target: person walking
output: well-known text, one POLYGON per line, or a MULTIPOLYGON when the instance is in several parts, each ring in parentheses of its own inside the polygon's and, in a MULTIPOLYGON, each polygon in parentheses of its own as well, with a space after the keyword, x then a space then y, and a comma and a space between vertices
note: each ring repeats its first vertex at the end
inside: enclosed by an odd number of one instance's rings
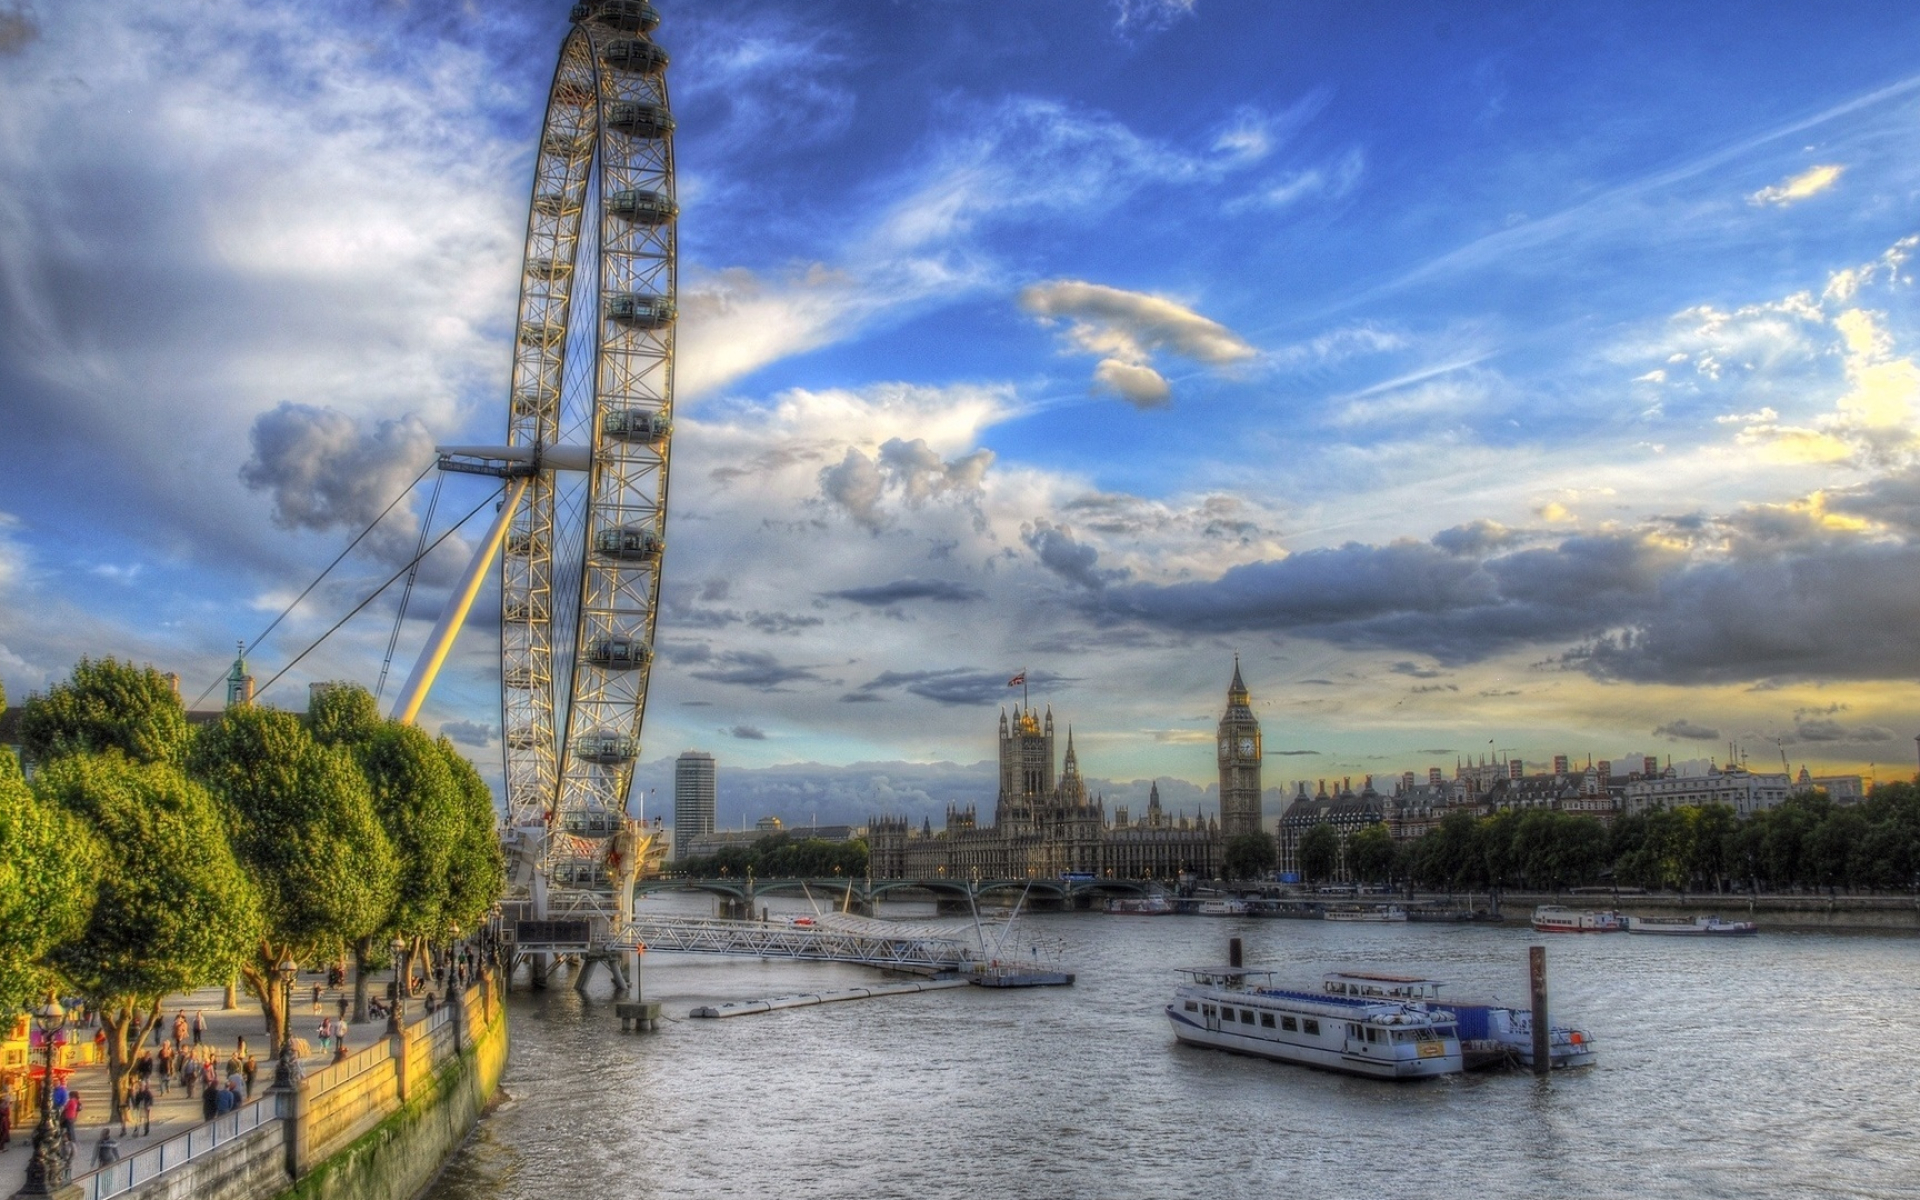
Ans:
POLYGON ((189 1059, 182 1056, 179 1067, 181 1081, 185 1090, 185 1097, 190 1100, 193 1098, 195 1082, 198 1074, 195 1064, 189 1059))
POLYGON ((244 1060, 242 1071, 245 1083, 245 1093, 248 1098, 252 1096, 256 1075, 257 1067, 255 1057, 249 1053, 244 1060))
POLYGON ((346 1020, 351 1005, 350 1001, 346 995, 343 994, 338 997, 336 1002, 338 1019, 344 1024, 346 1020))
POLYGON ((143 1079, 137 1085, 132 1098, 132 1106, 141 1125, 139 1136, 144 1137, 150 1133, 152 1108, 154 1101, 153 1091, 147 1081, 143 1079))
POLYGON ((219 1112, 219 1102, 214 1087, 209 1086, 202 1089, 202 1107, 203 1121, 212 1121, 219 1112))
POLYGON ((202 1045, 208 1026, 203 1010, 196 1010, 192 1025, 192 1034, 193 1044, 197 1048, 202 1045))
POLYGON ((107 1167, 120 1160, 119 1148, 109 1129, 104 1128, 93 1155, 93 1166, 98 1169, 107 1167))
POLYGON ((311 998, 312 1010, 313 1015, 320 1015, 322 1011, 321 1001, 322 991, 322 985, 319 983, 315 983, 312 988, 311 998))
POLYGON ((64 1134, 70 1141, 74 1138, 76 1127, 83 1109, 83 1103, 78 1090, 68 1090, 64 1105, 60 1109, 60 1120, 64 1134))
POLYGON ((4 1152, 9 1147, 12 1127, 14 1122, 14 1103, 11 1090, 0 1090, 0 1152, 4 1152))
POLYGON ((172 1038, 176 1055, 185 1048, 188 1035, 188 1024, 183 1010, 178 1010, 172 1026, 172 1038))

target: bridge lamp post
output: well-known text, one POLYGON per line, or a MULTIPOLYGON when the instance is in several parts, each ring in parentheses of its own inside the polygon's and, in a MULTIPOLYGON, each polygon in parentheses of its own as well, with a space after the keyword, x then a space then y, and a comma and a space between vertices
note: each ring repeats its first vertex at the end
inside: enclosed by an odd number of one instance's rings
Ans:
POLYGON ((45 1071, 40 1092, 39 1117, 34 1135, 32 1156, 29 1161, 24 1185, 16 1195, 23 1197, 51 1197, 66 1175, 64 1165, 57 1152, 51 1100, 54 1083, 54 1036, 65 1024, 66 1012, 51 989, 45 1001, 32 1015, 41 1033, 45 1059, 45 1071))
POLYGON ((396 935, 390 943, 394 976, 392 988, 392 1002, 390 1007, 388 1023, 388 1032, 395 1035, 403 1030, 403 997, 405 993, 403 959, 407 943, 400 937, 396 935))
POLYGON ((279 1036, 280 1044, 275 1072, 274 1087, 280 1091, 292 1091, 299 1073, 299 1064, 294 1054, 291 1035, 291 994, 297 967, 289 955, 283 955, 276 969, 280 985, 281 1005, 279 1036))

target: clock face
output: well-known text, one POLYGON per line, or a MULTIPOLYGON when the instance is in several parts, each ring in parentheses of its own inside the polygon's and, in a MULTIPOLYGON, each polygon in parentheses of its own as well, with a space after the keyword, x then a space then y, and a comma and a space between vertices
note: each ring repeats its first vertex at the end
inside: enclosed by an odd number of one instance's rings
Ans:
POLYGON ((1239 746, 1240 753, 1243 755, 1251 755, 1254 750, 1254 742, 1252 738, 1247 738, 1243 737, 1240 741, 1239 746))
POLYGON ((1221 755, 1225 756, 1231 753, 1232 741, 1228 738, 1222 738, 1219 744, 1219 748, 1221 755))

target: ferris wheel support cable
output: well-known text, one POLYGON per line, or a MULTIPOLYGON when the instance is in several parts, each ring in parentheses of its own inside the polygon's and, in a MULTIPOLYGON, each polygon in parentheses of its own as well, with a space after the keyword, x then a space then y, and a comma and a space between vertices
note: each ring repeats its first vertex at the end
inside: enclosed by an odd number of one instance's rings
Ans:
POLYGON ((374 694, 376 704, 384 692, 384 688, 407 613, 411 594, 416 582, 419 568, 445 481, 445 473, 437 475, 422 525, 412 570, 407 574, 374 694))
MULTIPOLYGON (((252 652, 325 578, 402 500, 406 498, 425 476, 434 469, 436 463, 430 462, 336 557, 265 629, 242 649, 243 655, 252 652)), ((202 692, 189 707, 197 707, 224 679, 224 675, 202 692)))
MULTIPOLYGON (((401 578, 415 564, 411 561, 397 571, 258 689, 255 696, 262 694, 328 638, 369 605, 390 586, 401 578)), ((421 557, 429 554, 498 496, 497 492, 483 500, 457 522, 436 538, 421 557)))

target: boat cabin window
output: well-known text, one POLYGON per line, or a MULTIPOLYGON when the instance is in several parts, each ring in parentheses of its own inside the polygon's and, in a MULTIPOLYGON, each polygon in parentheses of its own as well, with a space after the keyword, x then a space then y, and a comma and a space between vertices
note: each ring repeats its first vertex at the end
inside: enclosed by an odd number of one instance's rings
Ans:
POLYGON ((1309 1035, 1319 1036, 1320 1031, 1319 1022, 1315 1019, 1302 1018, 1302 1024, 1303 1032, 1309 1035))
POLYGON ((1361 1028, 1357 1023, 1348 1023, 1346 1028, 1347 1036, 1353 1039, 1359 1039, 1363 1036, 1361 1028))
POLYGON ((1185 1002, 1184 1009, 1188 1012, 1196 1012, 1199 1008, 1197 1002, 1189 1000, 1185 1002))
POLYGON ((1206 1017, 1213 1017, 1215 1014, 1215 1008, 1211 1005, 1204 1005, 1202 1008, 1202 1014, 1206 1017))
POLYGON ((1240 1021, 1244 1024, 1254 1024, 1255 1020, 1255 1013, 1251 1010, 1241 1010, 1240 1015, 1240 1021))
POLYGON ((1229 1022, 1234 1021, 1235 1011, 1232 1007, 1222 1006, 1220 1010, 1220 1016, 1222 1020, 1229 1022))
POLYGON ((1375 1027, 1370 1026, 1366 1028, 1366 1040, 1370 1043, 1377 1043, 1381 1041, 1381 1030, 1375 1027))
POLYGON ((1281 1019, 1281 1028, 1286 1031, 1298 1031, 1298 1022, 1294 1016, 1283 1016, 1281 1019))
POLYGON ((1264 1012, 1260 1014, 1260 1023, 1262 1027, 1269 1028, 1275 1027, 1275 1023, 1274 1014, 1264 1012))

